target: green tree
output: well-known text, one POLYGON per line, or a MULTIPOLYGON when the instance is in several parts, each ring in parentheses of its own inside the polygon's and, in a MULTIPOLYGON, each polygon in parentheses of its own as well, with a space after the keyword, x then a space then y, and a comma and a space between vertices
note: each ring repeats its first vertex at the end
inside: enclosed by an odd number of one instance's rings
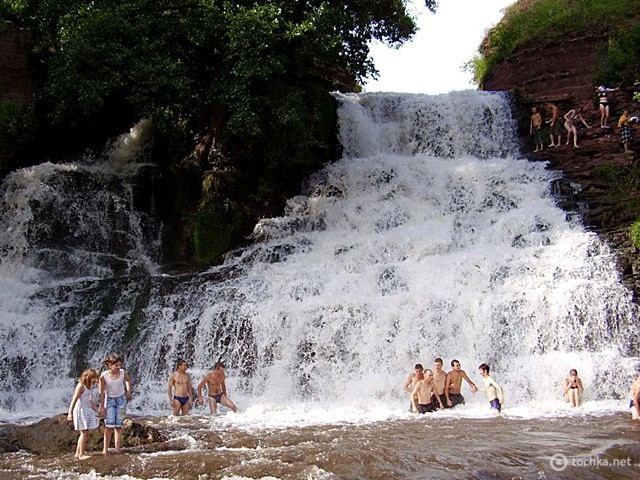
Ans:
MULTIPOLYGON (((153 118, 164 150, 174 152, 176 161, 192 150, 199 171, 215 168, 217 173, 202 183, 203 193, 191 224, 197 257, 208 260, 217 256, 230 242, 214 242, 210 239, 238 237, 248 227, 228 228, 227 221, 252 223, 242 204, 281 204, 303 177, 334 155, 335 106, 329 92, 339 88, 352 88, 360 81, 377 73, 369 54, 369 43, 373 38, 396 46, 411 38, 417 28, 407 9, 408 0, 253 0, 5 0, 0 15, 33 32, 35 62, 41 66, 36 90, 39 125, 49 123, 60 131, 99 131, 102 124, 128 126, 140 118, 153 118)), ((435 1, 425 0, 425 7, 434 12, 435 1)), ((176 185, 176 191, 187 191, 176 185)))

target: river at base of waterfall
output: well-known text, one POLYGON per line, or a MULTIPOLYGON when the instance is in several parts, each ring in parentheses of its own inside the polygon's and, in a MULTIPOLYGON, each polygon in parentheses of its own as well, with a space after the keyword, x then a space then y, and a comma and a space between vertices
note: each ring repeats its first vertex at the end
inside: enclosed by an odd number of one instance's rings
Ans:
POLYGON ((251 408, 236 414, 229 412, 211 416, 198 409, 186 417, 159 416, 136 419, 160 430, 170 439, 161 445, 125 449, 120 453, 105 457, 99 452, 90 452, 91 458, 82 462, 74 461, 72 450, 63 455, 32 455, 22 452, 3 455, 0 461, 0 478, 113 479, 197 479, 201 480, 224 479, 485 479, 640 479, 640 422, 633 422, 621 402, 588 402, 576 409, 558 405, 544 405, 536 412, 530 407, 515 407, 498 416, 491 414, 488 407, 477 403, 425 415, 395 412, 376 421, 372 411, 364 421, 313 423, 286 422, 286 417, 295 413, 285 407, 279 412, 257 411, 251 408), (262 422, 258 421, 259 414, 265 414, 262 422))

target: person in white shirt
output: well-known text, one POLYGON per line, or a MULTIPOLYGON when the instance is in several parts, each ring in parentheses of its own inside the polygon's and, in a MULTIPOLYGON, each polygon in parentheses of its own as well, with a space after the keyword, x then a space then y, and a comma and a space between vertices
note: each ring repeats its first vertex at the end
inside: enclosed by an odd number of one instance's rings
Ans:
POLYGON ((107 456, 109 447, 114 431, 115 433, 115 453, 119 452, 122 445, 122 429, 126 415, 126 403, 131 399, 132 389, 132 381, 128 373, 121 368, 122 362, 119 356, 112 354, 103 362, 103 368, 107 369, 101 374, 99 382, 99 394, 100 414, 105 417, 105 426, 103 440, 103 454, 107 456))
POLYGON ((504 402, 504 392, 501 386, 489 375, 490 369, 489 365, 483 363, 478 367, 480 375, 483 377, 484 383, 484 387, 478 387, 478 390, 486 392, 492 410, 496 410, 496 413, 500 413, 504 402))

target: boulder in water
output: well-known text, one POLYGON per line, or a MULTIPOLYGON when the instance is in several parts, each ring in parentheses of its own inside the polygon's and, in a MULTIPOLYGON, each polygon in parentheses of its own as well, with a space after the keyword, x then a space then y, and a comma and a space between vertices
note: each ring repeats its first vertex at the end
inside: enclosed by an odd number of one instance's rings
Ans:
MULTIPOLYGON (((61 414, 50 418, 44 419, 34 424, 22 426, 12 425, 4 427, 0 432, 0 453, 13 452, 20 450, 25 450, 31 453, 40 454, 50 454, 73 453, 75 450, 79 433, 73 429, 73 425, 66 420, 66 414, 61 414)), ((124 422, 123 435, 123 447, 137 447, 148 444, 166 441, 166 437, 156 429, 128 419, 124 422)), ((104 429, 104 423, 101 419, 99 428, 92 432, 89 438, 87 449, 90 452, 102 449, 102 433, 104 429)))

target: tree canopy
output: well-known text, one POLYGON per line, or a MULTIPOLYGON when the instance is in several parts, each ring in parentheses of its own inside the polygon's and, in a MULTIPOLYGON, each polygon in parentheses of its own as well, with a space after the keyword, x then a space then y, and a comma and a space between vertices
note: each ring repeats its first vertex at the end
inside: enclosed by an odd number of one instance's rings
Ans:
MULTIPOLYGON (((52 121, 64 123, 84 122, 101 113, 107 104, 116 104, 135 117, 149 116, 173 122, 187 122, 204 106, 217 104, 227 106, 231 125, 243 133, 255 133, 261 128, 255 102, 271 94, 275 80, 286 77, 294 80, 324 66, 341 69, 358 81, 377 73, 369 55, 368 41, 378 39, 392 45, 399 45, 414 34, 416 26, 406 9, 406 0, 354 0, 342 2, 319 0, 264 0, 260 1, 192 0, 4 0, 2 15, 31 30, 34 40, 34 50, 43 69, 41 99, 49 105, 52 121)), ((425 5, 434 11, 435 1, 426 0, 425 5)), ((286 121, 287 114, 283 111, 282 120, 286 121)))
MULTIPOLYGON (((0 16, 30 31, 38 74, 36 84, 36 117, 51 130, 56 142, 40 142, 65 146, 57 138, 88 138, 97 131, 108 137, 124 130, 141 118, 152 118, 157 129, 154 159, 180 171, 172 177, 166 216, 174 220, 177 237, 191 237, 197 260, 212 261, 246 233, 258 211, 266 205, 279 209, 305 176, 335 156, 335 106, 329 92, 340 88, 353 89, 359 81, 377 74, 369 52, 369 42, 375 39, 397 47, 415 35, 416 25, 408 10, 408 0, 156 0, 0 0, 0 16)), ((432 13, 437 6, 434 0, 425 0, 424 4, 432 13)))

